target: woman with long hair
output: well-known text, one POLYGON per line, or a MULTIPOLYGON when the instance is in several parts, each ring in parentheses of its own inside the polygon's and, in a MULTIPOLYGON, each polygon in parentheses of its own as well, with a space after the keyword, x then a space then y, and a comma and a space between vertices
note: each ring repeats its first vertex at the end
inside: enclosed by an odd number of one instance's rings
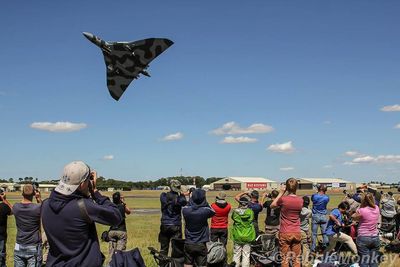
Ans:
POLYGON ((358 235, 356 241, 359 257, 359 263, 360 267, 375 267, 379 265, 379 253, 380 243, 377 226, 379 221, 380 213, 379 207, 376 205, 374 197, 372 193, 367 193, 361 197, 361 205, 359 209, 354 213, 352 217, 359 222, 358 231, 358 235))

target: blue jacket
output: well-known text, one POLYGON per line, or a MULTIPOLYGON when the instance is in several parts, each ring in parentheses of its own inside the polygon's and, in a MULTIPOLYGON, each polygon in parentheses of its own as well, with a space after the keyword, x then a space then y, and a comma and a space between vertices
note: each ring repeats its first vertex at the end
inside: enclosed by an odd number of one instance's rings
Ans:
POLYGON ((200 189, 196 189, 192 194, 192 198, 190 199, 189 204, 182 209, 182 213, 184 217, 185 223, 185 243, 197 244, 202 243, 208 242, 210 234, 209 235, 208 219, 215 215, 215 212, 208 204, 205 197, 205 191, 200 189))
POLYGON ((181 226, 182 222, 180 221, 182 220, 181 213, 182 207, 186 205, 187 203, 186 198, 183 194, 179 194, 175 192, 171 191, 169 192, 164 192, 160 195, 161 209, 162 214, 161 219, 161 224, 164 225, 174 225, 181 226))
POLYGON ((49 244, 50 248, 46 266, 69 267, 87 266, 88 267, 98 267, 102 266, 103 258, 100 248, 96 230, 95 222, 108 225, 117 225, 121 222, 122 218, 117 206, 110 201, 107 197, 103 196, 98 192, 95 193, 96 198, 96 202, 89 198, 86 198, 76 193, 66 196, 53 191, 50 195, 49 199, 44 201, 42 205, 42 222, 49 244), (77 201, 83 197, 88 216, 93 223, 87 222, 80 209, 77 201))

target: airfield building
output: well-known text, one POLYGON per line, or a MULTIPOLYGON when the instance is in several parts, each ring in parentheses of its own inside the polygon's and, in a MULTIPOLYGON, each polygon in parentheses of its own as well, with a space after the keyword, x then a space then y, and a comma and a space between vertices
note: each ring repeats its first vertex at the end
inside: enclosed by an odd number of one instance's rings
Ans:
POLYGON ((226 177, 215 182, 210 184, 210 190, 235 190, 239 191, 256 190, 266 190, 277 189, 280 183, 261 177, 226 177))
POLYGON ((356 184, 352 182, 344 180, 340 178, 295 178, 298 180, 299 184, 299 189, 302 190, 314 190, 316 185, 319 184, 323 184, 327 186, 328 190, 332 190, 337 191, 345 190, 354 191, 356 188, 356 184))

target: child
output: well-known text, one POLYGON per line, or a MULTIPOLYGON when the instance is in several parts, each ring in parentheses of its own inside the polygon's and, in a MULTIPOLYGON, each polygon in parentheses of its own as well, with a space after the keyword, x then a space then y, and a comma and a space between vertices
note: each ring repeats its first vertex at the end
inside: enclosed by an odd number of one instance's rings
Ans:
POLYGON ((312 215, 312 212, 310 208, 309 210, 310 198, 307 196, 303 196, 303 207, 300 214, 300 221, 301 237, 302 251, 302 255, 303 265, 307 265, 308 258, 310 253, 310 249, 309 245, 310 237, 309 221, 312 215))
POLYGON ((253 224, 254 214, 252 210, 248 207, 249 199, 245 197, 241 197, 239 200, 239 207, 233 211, 232 215, 233 225, 232 234, 234 245, 234 254, 233 258, 236 265, 234 266, 250 267, 250 243, 254 241, 256 237, 255 229, 253 224))

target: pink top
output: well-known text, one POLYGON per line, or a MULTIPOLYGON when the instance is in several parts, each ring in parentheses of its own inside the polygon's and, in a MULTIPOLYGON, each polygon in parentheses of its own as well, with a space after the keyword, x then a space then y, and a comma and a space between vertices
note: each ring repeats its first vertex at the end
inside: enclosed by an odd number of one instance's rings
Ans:
POLYGON ((280 233, 300 233, 300 215, 303 205, 303 199, 295 195, 289 195, 287 196, 283 196, 278 200, 277 205, 281 207, 280 218, 280 233))
POLYGON ((379 221, 380 211, 378 206, 376 204, 375 208, 372 208, 368 206, 363 208, 359 208, 357 211, 361 216, 359 223, 358 232, 358 236, 377 236, 378 232, 377 225, 379 221))

